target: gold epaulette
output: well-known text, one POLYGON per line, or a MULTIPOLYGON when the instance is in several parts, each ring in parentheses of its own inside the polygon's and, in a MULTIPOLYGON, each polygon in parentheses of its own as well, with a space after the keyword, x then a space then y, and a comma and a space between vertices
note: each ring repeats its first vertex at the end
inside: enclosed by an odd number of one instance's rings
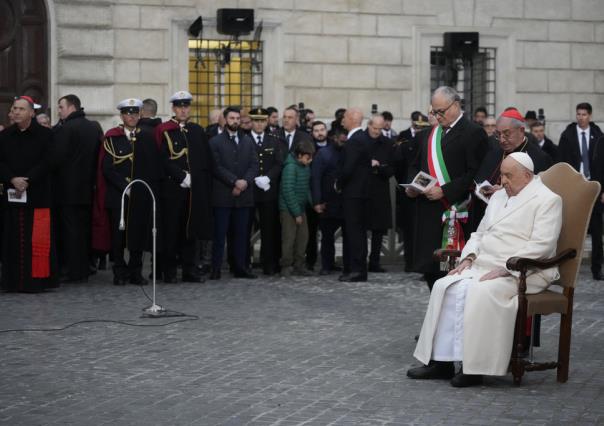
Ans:
POLYGON ((104 140, 103 145, 105 150, 113 159, 113 164, 116 165, 123 163, 125 161, 133 159, 133 152, 125 155, 120 155, 116 153, 114 148, 113 143, 110 136, 110 138, 104 140))
POLYGON ((173 143, 167 131, 164 131, 164 135, 166 139, 167 144, 170 155, 170 160, 175 160, 180 158, 184 155, 188 155, 188 148, 184 148, 180 151, 175 153, 173 143))

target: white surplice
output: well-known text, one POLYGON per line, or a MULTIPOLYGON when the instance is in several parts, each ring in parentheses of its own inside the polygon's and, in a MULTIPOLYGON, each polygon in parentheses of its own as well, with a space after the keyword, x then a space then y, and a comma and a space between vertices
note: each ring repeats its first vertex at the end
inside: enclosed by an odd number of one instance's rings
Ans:
MULTIPOLYGON (((493 194, 478 229, 467 242, 462 252, 462 259, 471 254, 477 256, 472 266, 461 273, 438 279, 434 285, 414 356, 425 365, 436 355, 441 360, 462 360, 465 374, 506 375, 513 342, 513 332, 518 305, 517 298, 518 272, 509 271, 511 275, 482 282, 478 281, 481 276, 497 268, 505 267, 507 259, 516 256, 532 258, 554 257, 562 221, 562 200, 542 183, 539 177, 535 177, 517 196, 509 197, 503 189, 493 194), (443 318, 451 319, 442 323, 438 332, 442 309, 447 309, 443 318), (445 298, 448 287, 457 283, 451 294, 445 298), (460 305, 460 291, 463 291, 463 304, 460 305)), ((559 277, 557 267, 541 271, 530 271, 527 280, 527 293, 537 293, 548 287, 550 283, 559 277)))

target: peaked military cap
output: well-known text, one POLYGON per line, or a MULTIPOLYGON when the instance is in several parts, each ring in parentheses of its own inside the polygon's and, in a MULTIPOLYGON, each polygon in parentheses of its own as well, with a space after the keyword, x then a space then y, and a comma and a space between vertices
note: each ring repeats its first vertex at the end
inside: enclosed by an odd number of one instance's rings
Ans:
POLYGON ((190 105, 193 98, 193 96, 187 91, 177 91, 171 96, 170 101, 174 106, 186 106, 190 105))
POLYGON ((268 119, 269 115, 270 115, 269 112, 265 109, 258 107, 259 108, 252 109, 249 113, 249 117, 253 120, 264 120, 268 119))
POLYGON ((132 98, 122 100, 117 106, 117 109, 122 113, 138 113, 142 107, 143 103, 140 99, 132 98))

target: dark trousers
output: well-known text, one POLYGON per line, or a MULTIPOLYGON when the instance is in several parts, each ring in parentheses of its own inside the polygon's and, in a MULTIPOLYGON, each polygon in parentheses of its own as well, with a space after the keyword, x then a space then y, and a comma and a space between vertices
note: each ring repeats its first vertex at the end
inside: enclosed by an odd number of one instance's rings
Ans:
MULTIPOLYGON (((271 200, 269 201, 257 202, 254 211, 257 214, 257 226, 260 232, 261 241, 260 254, 260 262, 265 273, 273 273, 278 269, 281 249, 281 235, 278 200, 271 200)), ((249 235, 251 238, 251 231, 254 220, 249 220, 249 226, 250 230, 249 235)), ((251 257, 251 250, 250 253, 248 257, 251 257)), ((254 213, 252 217, 256 216, 254 213)))
POLYGON ((162 209, 163 237, 164 242, 161 257, 161 269, 164 275, 164 279, 176 277, 177 266, 180 258, 184 274, 192 274, 196 267, 195 260, 197 241, 192 235, 187 235, 187 225, 189 210, 189 198, 180 201, 176 200, 164 201, 164 205, 162 209))
POLYGON ((114 276, 123 279, 128 277, 135 278, 140 276, 142 268, 142 251, 129 251, 129 260, 127 264, 124 257, 124 253, 126 246, 126 232, 119 229, 120 215, 120 209, 110 209, 109 211, 111 231, 111 252, 113 260, 113 268, 114 276))
POLYGON ((344 198, 343 204, 345 231, 350 248, 351 260, 351 274, 367 275, 367 200, 360 198, 344 198))
MULTIPOLYGON (((602 235, 603 231, 602 218, 602 209, 601 205, 596 205, 594 208, 590 219, 589 230, 592 240, 591 269, 593 273, 601 272, 603 259, 603 252, 602 235)), ((595 202, 599 204, 599 199, 595 202)))
POLYGON ((220 270, 223 260, 226 237, 230 227, 232 227, 233 233, 233 268, 234 272, 246 271, 247 267, 246 254, 248 249, 249 239, 248 240, 250 209, 249 207, 242 207, 238 208, 232 207, 214 207, 214 236, 212 248, 212 268, 215 270, 220 270))
POLYGON ((79 280, 86 279, 89 274, 90 250, 91 213, 90 206, 84 205, 66 205, 59 207, 57 212, 58 232, 58 241, 60 244, 59 261, 62 275, 65 275, 68 280, 79 280))
POLYGON ((399 195, 400 199, 397 208, 397 228, 401 231, 404 248, 405 271, 411 271, 413 263, 414 213, 413 209, 415 200, 408 198, 404 193, 399 195))
POLYGON ((322 270, 329 271, 333 270, 335 265, 335 234, 338 229, 342 227, 342 241, 343 273, 350 273, 350 257, 349 246, 345 230, 343 219, 331 217, 320 217, 319 226, 321 233, 321 266, 322 270))
POLYGON ((319 224, 319 214, 311 207, 306 208, 306 215, 308 226, 308 240, 306 250, 306 264, 310 269, 314 268, 318 257, 318 246, 317 235, 319 224))
POLYGON ((379 267, 380 265, 381 251, 383 238, 387 231, 379 230, 371 230, 371 250, 369 256, 369 263, 370 267, 379 267))

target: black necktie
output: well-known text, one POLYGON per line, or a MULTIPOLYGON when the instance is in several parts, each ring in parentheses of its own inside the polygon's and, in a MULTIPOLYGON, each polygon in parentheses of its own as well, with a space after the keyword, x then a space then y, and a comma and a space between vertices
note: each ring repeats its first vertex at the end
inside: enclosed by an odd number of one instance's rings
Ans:
POLYGON ((581 145, 581 154, 583 166, 583 173, 586 178, 590 178, 589 152, 586 138, 586 134, 585 131, 580 132, 582 136, 581 145))
POLYGON ((258 145, 260 147, 262 147, 262 138, 259 134, 257 137, 258 145))
POLYGON ((234 143, 236 143, 236 137, 235 135, 231 135, 230 138, 230 140, 234 143))

